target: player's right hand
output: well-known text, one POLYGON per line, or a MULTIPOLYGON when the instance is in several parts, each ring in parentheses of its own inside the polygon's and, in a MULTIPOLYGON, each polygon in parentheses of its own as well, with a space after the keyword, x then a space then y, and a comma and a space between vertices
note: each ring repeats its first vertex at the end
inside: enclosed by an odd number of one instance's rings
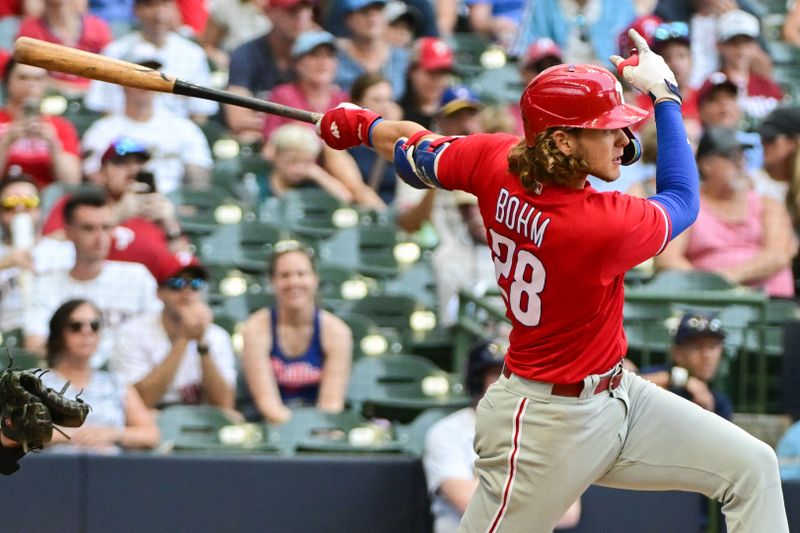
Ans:
POLYGON ((669 98, 681 104, 682 100, 674 74, 661 56, 652 51, 644 38, 635 29, 630 29, 628 33, 638 52, 638 53, 626 59, 616 55, 609 56, 611 61, 617 68, 619 73, 636 89, 651 96, 654 102, 669 98))
POLYGON ((335 149, 342 150, 361 145, 371 146, 370 131, 373 125, 383 119, 380 115, 368 109, 362 108, 351 103, 344 103, 326 112, 318 125, 320 136, 327 145, 335 149))

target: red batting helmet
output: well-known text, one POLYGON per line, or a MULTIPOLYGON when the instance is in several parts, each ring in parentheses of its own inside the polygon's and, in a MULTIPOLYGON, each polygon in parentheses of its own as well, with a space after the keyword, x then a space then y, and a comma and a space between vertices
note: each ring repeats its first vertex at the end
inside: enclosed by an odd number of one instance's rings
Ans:
POLYGON ((621 83, 606 69, 598 66, 585 64, 580 65, 562 64, 547 69, 534 78, 523 93, 520 101, 526 144, 530 147, 535 145, 537 134, 551 127, 571 127, 593 129, 611 129, 622 128, 632 142, 626 146, 622 164, 630 164, 638 160, 639 150, 638 142, 628 128, 649 116, 648 112, 624 102, 621 83))

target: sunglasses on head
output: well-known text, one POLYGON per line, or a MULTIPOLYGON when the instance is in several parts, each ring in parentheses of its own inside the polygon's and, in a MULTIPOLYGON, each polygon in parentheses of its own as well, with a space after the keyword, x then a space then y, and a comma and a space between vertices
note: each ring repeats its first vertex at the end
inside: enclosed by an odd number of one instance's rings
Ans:
POLYGON ((84 331, 86 327, 89 327, 93 333, 97 333, 101 327, 101 321, 98 319, 90 321, 70 321, 68 324, 68 328, 70 332, 76 333, 84 331))
POLYGON ((653 33, 653 39, 657 41, 666 41, 672 39, 689 39, 689 25, 683 22, 672 22, 670 23, 663 23, 658 26, 653 33))
POLYGON ((36 195, 11 195, 1 199, 0 202, 0 206, 6 210, 13 210, 19 207, 23 207, 26 209, 32 209, 37 208, 40 204, 40 198, 36 195))
POLYGON ((133 154, 140 155, 148 151, 142 144, 141 144, 131 139, 126 138, 118 141, 114 144, 114 151, 118 157, 124 157, 133 154))
POLYGON ((176 291, 179 291, 187 287, 194 291, 199 291, 205 287, 205 280, 198 278, 194 278, 172 277, 174 278, 169 278, 162 284, 165 288, 176 291))

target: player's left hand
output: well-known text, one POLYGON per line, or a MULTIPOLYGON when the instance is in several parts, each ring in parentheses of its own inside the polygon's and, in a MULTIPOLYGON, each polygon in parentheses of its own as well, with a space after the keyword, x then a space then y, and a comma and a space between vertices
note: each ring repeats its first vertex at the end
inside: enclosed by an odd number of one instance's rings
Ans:
POLYGON ((638 52, 625 59, 616 55, 610 56, 610 60, 617 68, 619 73, 635 88, 645 94, 649 94, 655 103, 668 98, 681 104, 682 100, 674 74, 661 56, 652 51, 644 38, 635 29, 630 29, 628 33, 638 52))
POLYGON ((319 134, 325 143, 332 148, 342 150, 361 145, 372 146, 370 138, 370 129, 376 122, 383 120, 381 116, 371 110, 359 107, 351 103, 343 103, 336 107, 326 112, 317 126, 319 134))

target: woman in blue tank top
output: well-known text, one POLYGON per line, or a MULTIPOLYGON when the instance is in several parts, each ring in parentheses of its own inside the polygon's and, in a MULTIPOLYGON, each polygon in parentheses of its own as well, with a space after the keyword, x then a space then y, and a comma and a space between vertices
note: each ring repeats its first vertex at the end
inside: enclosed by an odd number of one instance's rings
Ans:
POLYGON ((284 423, 291 415, 290 406, 315 405, 322 410, 336 412, 343 410, 352 356, 352 333, 344 322, 332 314, 316 306, 316 295, 319 282, 310 253, 300 246, 287 246, 274 254, 267 272, 276 297, 275 307, 258 310, 249 317, 243 330, 243 372, 256 409, 265 420, 272 423, 284 423))

